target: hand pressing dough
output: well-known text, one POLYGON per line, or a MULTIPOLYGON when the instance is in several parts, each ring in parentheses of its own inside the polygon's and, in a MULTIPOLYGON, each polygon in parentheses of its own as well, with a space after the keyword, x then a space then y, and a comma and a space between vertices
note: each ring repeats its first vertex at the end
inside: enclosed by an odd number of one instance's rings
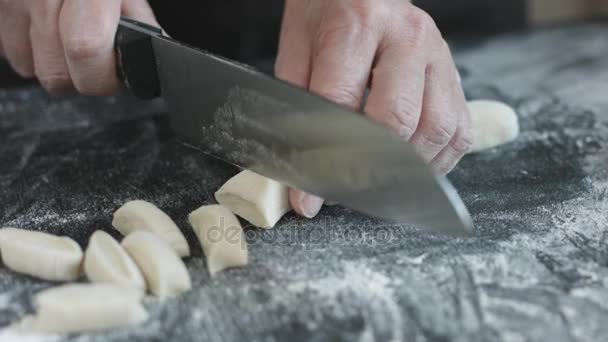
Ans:
POLYGON ((93 282, 110 283, 120 286, 137 290, 144 293, 146 288, 145 281, 141 272, 133 260, 120 244, 114 238, 104 231, 98 230, 91 237, 85 252, 84 263, 84 271, 89 280, 93 282))
POLYGON ((83 253, 79 245, 73 240, 67 237, 60 237, 41 232, 12 228, 2 228, 0 232, 0 249, 3 262, 10 270, 51 281, 74 281, 80 276, 80 269, 83 257, 83 253))
POLYGON ((171 297, 191 289, 191 280, 188 272, 183 262, 172 248, 163 240, 151 232, 137 231, 130 234, 122 240, 122 245, 132 257, 142 272, 147 283, 149 290, 155 295, 162 298, 167 297, 171 297))
POLYGON ((509 142, 515 139, 519 133, 519 127, 518 118, 514 110, 507 105, 496 101, 481 100, 467 102, 471 114, 472 124, 474 135, 474 142, 470 153, 478 152, 486 149, 490 149, 509 142))
POLYGON ((228 209, 220 205, 211 205, 201 207, 189 215, 189 221, 200 242, 206 257, 208 270, 212 275, 227 268, 247 265, 248 261, 248 251, 245 237, 241 226, 235 215, 228 209))
POLYGON ((148 231, 156 234, 171 245, 182 258, 190 255, 189 246, 184 236, 171 218, 161 210, 151 203, 139 200, 126 203, 114 213, 114 217, 112 224, 115 228, 125 236, 135 231, 148 231))
POLYGON ((289 203, 288 192, 288 187, 278 182, 260 175, 248 170, 244 170, 229 180, 215 193, 215 197, 218 203, 229 209, 235 214, 243 218, 258 227, 265 228, 273 228, 283 215, 292 209, 289 203))
POLYGON ((111 284, 96 283, 98 284, 71 284, 45 290, 37 294, 34 301, 37 311, 35 315, 24 318, 20 324, 20 328, 29 331, 44 333, 70 333, 94 331, 135 325, 145 321, 148 316, 146 310, 141 306, 142 293, 111 284))

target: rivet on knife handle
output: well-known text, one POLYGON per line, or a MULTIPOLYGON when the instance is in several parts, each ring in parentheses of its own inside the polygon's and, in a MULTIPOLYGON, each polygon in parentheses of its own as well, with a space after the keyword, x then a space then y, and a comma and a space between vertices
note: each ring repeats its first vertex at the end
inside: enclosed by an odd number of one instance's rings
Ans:
POLYGON ((145 99, 150 99, 159 97, 161 92, 157 69, 156 60, 152 44, 151 37, 156 36, 162 36, 162 29, 124 18, 121 18, 115 39, 115 48, 117 59, 117 67, 118 77, 129 91, 138 98, 145 99))

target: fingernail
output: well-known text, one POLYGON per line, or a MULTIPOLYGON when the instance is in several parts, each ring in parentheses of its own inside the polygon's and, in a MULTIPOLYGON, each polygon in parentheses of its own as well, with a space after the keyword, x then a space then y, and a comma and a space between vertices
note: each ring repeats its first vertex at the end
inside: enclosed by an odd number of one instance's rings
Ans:
POLYGON ((308 218, 314 218, 319 212, 323 204, 323 199, 313 195, 309 194, 303 194, 301 200, 303 215, 308 218))

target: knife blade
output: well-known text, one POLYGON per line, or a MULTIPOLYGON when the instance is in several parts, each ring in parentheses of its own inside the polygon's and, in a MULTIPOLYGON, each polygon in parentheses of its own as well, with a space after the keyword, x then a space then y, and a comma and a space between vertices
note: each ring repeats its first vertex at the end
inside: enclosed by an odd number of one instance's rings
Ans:
POLYGON ((166 36, 157 28, 123 18, 118 28, 115 44, 119 76, 127 88, 136 96, 146 99, 162 96, 169 109, 172 127, 178 138, 187 145, 230 163, 255 172, 369 215, 399 223, 413 223, 430 230, 457 235, 466 235, 472 231, 472 221, 464 204, 455 189, 445 177, 435 175, 409 145, 387 129, 361 115, 316 95, 259 72, 248 66, 188 46, 166 36))

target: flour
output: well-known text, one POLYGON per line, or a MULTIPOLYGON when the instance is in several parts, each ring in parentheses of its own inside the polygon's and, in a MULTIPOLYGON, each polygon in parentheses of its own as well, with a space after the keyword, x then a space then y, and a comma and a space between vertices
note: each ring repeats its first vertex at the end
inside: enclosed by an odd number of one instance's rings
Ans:
POLYGON ((18 330, 17 328, 5 328, 0 330, 0 341, 5 342, 53 342, 61 340, 61 336, 57 335, 42 335, 34 334, 18 330))
POLYGON ((400 326, 403 320, 400 307, 396 303, 392 287, 398 285, 386 276, 361 263, 354 263, 346 262, 344 266, 342 277, 327 277, 316 280, 292 283, 288 287, 289 291, 296 295, 303 292, 312 291, 326 300, 328 304, 340 310, 340 302, 339 297, 346 295, 355 303, 361 301, 370 305, 363 308, 366 329, 360 336, 360 341, 374 340, 373 335, 383 331, 390 331, 392 335, 386 341, 402 341, 403 337, 400 326))

